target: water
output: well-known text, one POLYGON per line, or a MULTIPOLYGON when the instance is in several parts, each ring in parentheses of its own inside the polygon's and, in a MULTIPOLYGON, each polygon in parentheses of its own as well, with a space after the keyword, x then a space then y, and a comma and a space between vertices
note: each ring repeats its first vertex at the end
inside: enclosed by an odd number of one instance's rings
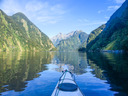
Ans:
POLYGON ((128 56, 127 54, 117 53, 89 53, 67 52, 11 52, 13 53, 5 52, 0 52, 0 92, 1 96, 50 96, 52 93, 57 83, 62 71, 64 66, 68 66, 69 70, 75 74, 76 80, 77 83, 81 90, 85 96, 128 96, 128 56))

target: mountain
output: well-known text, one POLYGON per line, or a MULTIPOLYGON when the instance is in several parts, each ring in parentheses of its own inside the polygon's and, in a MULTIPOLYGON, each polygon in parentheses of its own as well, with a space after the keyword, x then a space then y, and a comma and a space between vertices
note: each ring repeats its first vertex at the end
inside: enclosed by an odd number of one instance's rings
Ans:
POLYGON ((88 44, 98 36, 104 29, 106 25, 104 24, 102 25, 96 29, 92 31, 89 35, 87 40, 87 44, 88 44))
POLYGON ((102 50, 126 50, 127 52, 128 48, 128 0, 126 0, 122 5, 111 17, 107 23, 105 29, 93 40, 87 44, 87 50, 99 51, 102 50))
POLYGON ((86 41, 88 37, 88 34, 84 33, 86 32, 78 31, 73 31, 75 32, 70 32, 74 34, 66 39, 61 40, 57 46, 56 45, 57 50, 62 50, 60 51, 69 50, 74 50, 78 49, 80 45, 86 41))
POLYGON ((53 41, 54 46, 58 45, 60 41, 71 37, 72 35, 73 37, 74 32, 73 31, 67 34, 64 34, 60 33, 57 35, 51 38, 52 43, 53 41))
MULTIPOLYGON (((86 41, 79 47, 79 51, 86 51, 86 48, 87 44, 91 44, 89 43, 94 40, 104 29, 105 28, 105 24, 102 25, 96 29, 91 32, 88 37, 86 41)), ((89 45, 88 46, 89 48, 89 45)))
POLYGON ((42 50, 53 50, 54 48, 54 46, 49 38, 34 25, 23 13, 17 13, 12 16, 7 16, 1 9, 0 11, 0 39, 1 37, 0 42, 0 51, 7 51, 18 50, 22 51, 27 50, 35 50, 33 51, 42 50))
POLYGON ((95 40, 96 37, 104 30, 106 25, 104 24, 102 25, 96 29, 91 32, 88 37, 86 45, 86 46, 88 50, 91 46, 92 41, 91 43, 91 41, 95 40))

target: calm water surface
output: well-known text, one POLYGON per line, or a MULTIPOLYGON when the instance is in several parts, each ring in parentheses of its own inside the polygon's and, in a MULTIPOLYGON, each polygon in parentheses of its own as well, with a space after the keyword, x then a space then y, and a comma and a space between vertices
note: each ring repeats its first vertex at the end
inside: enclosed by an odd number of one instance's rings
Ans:
POLYGON ((68 66, 69 70, 75 74, 76 80, 77 83, 81 90, 85 96, 128 96, 128 54, 118 53, 89 53, 67 52, 18 52, 14 52, 10 53, 0 52, 0 95, 3 96, 51 96, 52 93, 57 83, 59 78, 61 75, 61 71, 63 70, 64 66, 68 66))

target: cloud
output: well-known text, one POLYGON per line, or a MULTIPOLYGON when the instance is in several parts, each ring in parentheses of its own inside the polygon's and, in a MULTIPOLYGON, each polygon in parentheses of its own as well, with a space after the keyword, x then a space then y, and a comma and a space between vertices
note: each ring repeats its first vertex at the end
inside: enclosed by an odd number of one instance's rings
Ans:
POLYGON ((35 22, 41 23, 44 24, 54 24, 60 21, 61 19, 62 21, 63 16, 66 12, 64 8, 61 4, 56 3, 56 4, 51 3, 51 2, 39 0, 38 2, 35 0, 22 0, 24 1, 18 0, 4 0, 2 4, 2 6, 0 6, 0 7, 3 11, 9 15, 12 15, 18 12, 22 12, 31 20, 35 22))
POLYGON ((104 12, 104 10, 99 10, 98 12, 99 14, 104 12))
POLYGON ((92 21, 94 22, 82 23, 81 23, 76 26, 91 26, 104 24, 107 22, 105 21, 92 21))
POLYGON ((81 23, 86 23, 90 21, 87 19, 78 19, 77 21, 81 23))
POLYGON ((54 24, 60 21, 61 19, 62 21, 61 17, 57 17, 49 16, 39 16, 38 15, 37 20, 44 23, 41 24, 45 25, 50 24, 54 24))
POLYGON ((101 25, 106 23, 106 21, 94 20, 90 20, 83 18, 85 19, 78 19, 77 22, 77 26, 76 24, 77 27, 84 26, 90 26, 101 25))
POLYGON ((104 10, 100 10, 96 13, 100 14, 104 12, 109 11, 117 10, 121 5, 121 3, 122 3, 126 0, 110 0, 112 3, 112 1, 116 3, 116 5, 109 6, 104 10))
POLYGON ((124 2, 126 0, 115 0, 116 3, 119 4, 124 2))
POLYGON ((32 1, 34 2, 31 1, 27 3, 25 7, 25 9, 29 12, 35 13, 29 17, 34 18, 39 22, 42 22, 43 25, 48 24, 54 24, 60 21, 61 20, 63 20, 59 18, 62 18, 63 14, 67 13, 63 10, 63 9, 62 5, 58 4, 53 5, 49 3, 51 2, 40 2, 32 1))
POLYGON ((1 5, 0 7, 3 7, 1 9, 9 15, 11 15, 17 12, 20 12, 22 9, 16 1, 12 0, 4 0, 1 5))
POLYGON ((43 8, 47 7, 47 2, 43 3, 44 4, 34 1, 30 2, 28 2, 25 7, 26 11, 34 12, 37 11, 41 10, 43 8))
POLYGON ((58 4, 56 5, 55 5, 50 8, 51 10, 52 11, 53 11, 58 14, 62 14, 67 13, 63 10, 61 9, 63 8, 62 5, 58 4))
POLYGON ((105 21, 101 21, 97 22, 94 22, 86 24, 87 27, 87 25, 90 26, 95 25, 104 24, 107 22, 105 21))
POLYGON ((108 6, 107 11, 116 10, 121 6, 115 5, 117 6, 108 6))
POLYGON ((111 17, 106 16, 103 18, 108 19, 111 17))

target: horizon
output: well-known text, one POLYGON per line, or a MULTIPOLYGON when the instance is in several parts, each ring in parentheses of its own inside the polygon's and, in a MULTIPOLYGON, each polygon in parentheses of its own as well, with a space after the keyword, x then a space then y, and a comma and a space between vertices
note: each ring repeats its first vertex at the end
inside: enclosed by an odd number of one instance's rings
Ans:
POLYGON ((68 1, 68 0, 63 1, 61 0, 54 0, 54 2, 50 1, 52 0, 45 1, 47 0, 37 0, 39 1, 33 0, 21 0, 23 1, 17 0, 18 1, 12 0, 0 0, 0 9, 4 11, 6 14, 10 16, 18 12, 21 12, 27 16, 29 20, 33 22, 38 28, 50 38, 60 33, 64 34, 68 34, 70 32, 77 30, 82 30, 82 31, 87 33, 88 34, 92 31, 97 28, 101 25, 106 23, 114 12, 122 5, 125 0, 107 0, 103 1, 99 0, 93 1, 92 0, 88 1, 80 0, 81 1, 74 0, 76 1, 72 0, 68 1))

